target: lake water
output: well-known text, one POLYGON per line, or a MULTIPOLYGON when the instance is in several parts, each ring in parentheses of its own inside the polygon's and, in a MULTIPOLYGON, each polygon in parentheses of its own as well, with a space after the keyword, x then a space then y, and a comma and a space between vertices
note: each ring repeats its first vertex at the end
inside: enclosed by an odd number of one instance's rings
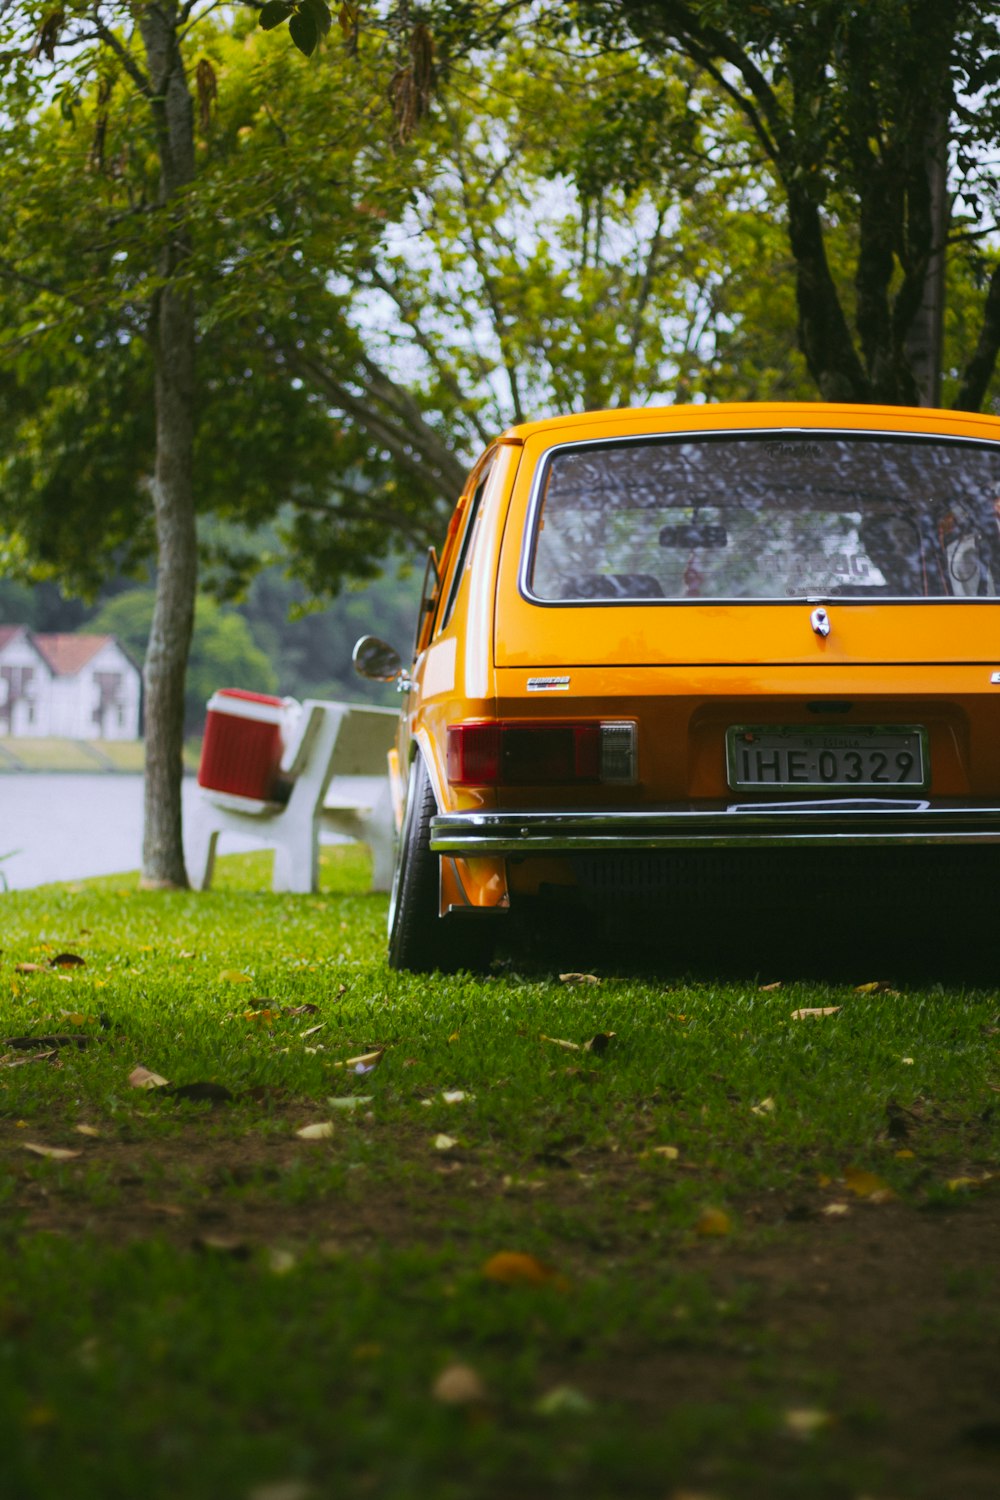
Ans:
MULTIPOLYGON (((0 888, 22 889, 45 883, 137 870, 141 862, 143 789, 141 775, 113 774, 30 774, 0 773, 0 888)), ((185 810, 197 794, 194 778, 186 777, 182 788, 185 810)))

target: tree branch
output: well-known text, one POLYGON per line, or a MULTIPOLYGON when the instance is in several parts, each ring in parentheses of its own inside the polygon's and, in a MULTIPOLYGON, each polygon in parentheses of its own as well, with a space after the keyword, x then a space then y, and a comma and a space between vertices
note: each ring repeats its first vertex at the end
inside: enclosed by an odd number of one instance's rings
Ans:
MULTIPOLYGON (((465 407, 466 397, 453 373, 447 369, 436 346, 412 315, 412 303, 408 303, 401 294, 395 282, 382 274, 377 266, 368 273, 370 282, 389 297, 400 311, 414 342, 426 355, 443 385, 456 402, 465 407)), ((481 422, 477 414, 473 411, 468 418, 477 435, 484 444, 489 442, 492 435, 481 422)))
POLYGON ((145 99, 152 100, 154 91, 150 79, 137 62, 129 50, 116 35, 101 19, 95 5, 93 15, 97 38, 117 56, 127 74, 145 99))
MULTIPOLYGON (((464 485, 466 468, 429 425, 410 398, 402 402, 403 391, 383 372, 379 372, 378 390, 364 388, 358 393, 353 391, 324 364, 296 348, 282 347, 278 351, 291 371, 355 420, 361 429, 386 448, 407 472, 435 489, 445 500, 454 501, 464 485), (414 416, 400 416, 399 411, 379 412, 377 403, 391 395, 414 416)), ((377 368, 368 361, 369 371, 377 368)))

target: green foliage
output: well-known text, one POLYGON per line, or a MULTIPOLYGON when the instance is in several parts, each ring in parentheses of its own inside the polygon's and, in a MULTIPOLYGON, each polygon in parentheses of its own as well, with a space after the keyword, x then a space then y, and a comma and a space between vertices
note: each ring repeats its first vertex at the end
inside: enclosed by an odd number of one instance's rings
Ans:
POLYGON ((760 171, 785 213, 797 285, 799 344, 821 393, 832 399, 915 401, 936 383, 935 359, 960 371, 951 393, 958 406, 978 408, 987 397, 1000 343, 1000 272, 993 239, 999 201, 992 163, 1000 136, 1000 23, 989 0, 965 5, 939 0, 823 0, 803 5, 770 0, 748 6, 739 0, 581 1, 574 8, 592 35, 621 47, 637 47, 655 71, 671 68, 679 55, 719 86, 756 145, 760 171), (945 236, 950 239, 948 282, 961 284, 966 310, 974 277, 983 266, 974 339, 940 354, 931 325, 921 321, 934 261, 945 236), (838 243, 851 261, 850 293, 835 271, 838 243), (948 185, 937 190, 934 162, 948 156, 948 185), (950 212, 934 205, 948 193, 955 199, 950 212))
MULTIPOLYGON (((308 67, 291 63, 281 37, 263 37, 247 14, 231 34, 212 18, 185 33, 184 48, 199 111, 196 180, 179 201, 187 243, 184 284, 195 294, 199 320, 196 497, 199 509, 255 524, 290 503, 301 506, 322 539, 325 587, 332 589, 386 549, 385 527, 372 525, 362 500, 374 477, 386 479, 387 460, 356 433, 339 431, 328 404, 291 368, 285 351, 300 347, 300 332, 319 329, 333 359, 340 339, 356 345, 331 278, 348 279, 398 213, 406 194, 405 159, 391 142, 381 62, 371 48, 349 58, 333 49, 308 67)), ((65 586, 95 592, 111 554, 122 569, 134 569, 153 549, 148 482, 153 469, 152 362, 147 333, 159 283, 158 164, 150 119, 131 82, 135 37, 126 30, 126 51, 80 46, 49 72, 20 63, 4 83, 4 107, 11 123, 0 158, 0 192, 14 210, 0 228, 0 310, 7 337, 0 389, 0 523, 18 539, 28 567, 58 575, 65 586)), ((7 22, 7 40, 23 40, 30 16, 7 22)))
POLYGON ((787 280, 788 250, 773 198, 761 187, 746 129, 724 109, 717 91, 681 62, 652 73, 629 56, 606 54, 559 30, 550 12, 527 35, 513 34, 493 51, 451 61, 448 86, 420 140, 420 185, 405 225, 414 232, 397 245, 390 240, 369 277, 386 320, 397 323, 389 349, 402 350, 420 372, 421 400, 471 447, 508 423, 558 411, 676 399, 808 395, 812 389, 795 347, 795 308, 787 280))

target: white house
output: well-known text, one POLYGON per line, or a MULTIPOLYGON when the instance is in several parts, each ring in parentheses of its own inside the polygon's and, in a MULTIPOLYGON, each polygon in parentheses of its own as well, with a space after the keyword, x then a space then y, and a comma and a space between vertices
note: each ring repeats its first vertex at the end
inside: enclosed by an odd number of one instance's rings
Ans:
POLYGON ((84 739, 138 739, 140 730, 141 674, 135 662, 113 635, 38 634, 22 626, 0 626, 0 734, 15 736, 51 736, 84 739))
POLYGON ((39 651, 29 630, 23 626, 0 626, 0 733, 17 736, 47 734, 47 707, 50 695, 51 670, 39 651))

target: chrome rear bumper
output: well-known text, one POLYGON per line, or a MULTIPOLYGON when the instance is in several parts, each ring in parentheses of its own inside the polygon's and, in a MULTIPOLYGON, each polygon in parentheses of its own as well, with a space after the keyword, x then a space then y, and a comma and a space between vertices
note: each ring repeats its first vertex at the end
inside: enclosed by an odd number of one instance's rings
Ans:
POLYGON ((430 847, 434 853, 471 857, 708 847, 891 845, 896 844, 1000 844, 1000 804, 991 802, 934 802, 918 800, 843 799, 773 804, 751 803, 670 806, 648 811, 591 811, 553 812, 481 811, 441 814, 431 820, 430 847))

